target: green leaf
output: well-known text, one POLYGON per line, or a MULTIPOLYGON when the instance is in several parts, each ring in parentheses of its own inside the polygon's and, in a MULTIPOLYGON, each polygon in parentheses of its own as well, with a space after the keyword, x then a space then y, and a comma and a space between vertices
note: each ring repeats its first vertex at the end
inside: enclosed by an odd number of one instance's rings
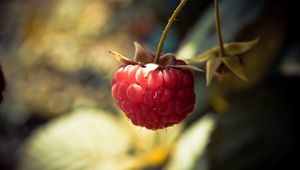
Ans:
POLYGON ((223 57, 222 60, 225 65, 236 75, 240 78, 246 81, 248 81, 248 80, 245 75, 243 71, 238 57, 234 56, 229 56, 227 57, 223 57))
POLYGON ((239 55, 244 53, 248 51, 254 47, 259 41, 259 38, 257 38, 251 41, 241 42, 236 42, 228 43, 224 44, 224 48, 225 48, 226 55, 233 56, 239 55))
POLYGON ((109 53, 113 55, 117 60, 125 64, 138 64, 138 62, 136 62, 122 55, 117 52, 113 51, 109 51, 109 53))
POLYGON ((217 70, 221 63, 221 57, 215 57, 207 61, 206 68, 207 66, 206 70, 207 70, 206 74, 207 86, 209 86, 212 79, 217 70))
POLYGON ((169 157, 167 164, 164 169, 167 170, 188 170, 197 169, 206 170, 206 168, 195 167, 195 164, 200 162, 204 163, 203 159, 206 155, 206 148, 210 141, 210 137, 217 123, 216 115, 213 113, 208 113, 200 119, 195 122, 184 131, 182 133, 180 137, 176 140, 176 144, 171 153, 169 157))

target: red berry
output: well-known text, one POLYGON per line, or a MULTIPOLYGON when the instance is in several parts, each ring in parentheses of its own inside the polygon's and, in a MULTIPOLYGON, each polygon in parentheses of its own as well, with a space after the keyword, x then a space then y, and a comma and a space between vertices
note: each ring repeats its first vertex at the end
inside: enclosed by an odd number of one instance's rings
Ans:
MULTIPOLYGON (((154 130, 169 127, 182 121, 187 117, 188 113, 192 112, 195 104, 194 83, 193 73, 190 70, 172 67, 160 67, 153 69, 149 69, 150 65, 146 64, 147 65, 124 65, 117 70, 112 81, 112 95, 120 109, 125 112, 126 116, 130 119, 133 124, 139 126, 154 130)), ((176 60, 176 65, 185 65, 186 63, 181 60, 176 60)))

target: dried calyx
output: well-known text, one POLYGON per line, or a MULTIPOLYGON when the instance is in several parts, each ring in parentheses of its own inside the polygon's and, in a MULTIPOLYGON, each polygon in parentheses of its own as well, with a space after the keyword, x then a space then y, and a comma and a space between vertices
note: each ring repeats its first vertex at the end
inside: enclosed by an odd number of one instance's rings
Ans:
POLYGON ((198 56, 192 58, 191 61, 193 62, 202 63, 206 63, 206 73, 207 85, 210 85, 211 80, 214 76, 222 80, 228 73, 232 73, 244 80, 247 81, 247 79, 242 69, 241 62, 241 55, 247 52, 253 48, 259 41, 259 38, 253 39, 255 40, 244 42, 236 42, 228 43, 224 44, 224 47, 225 55, 221 55, 220 56, 221 52, 219 47, 215 47, 206 51, 198 56))
POLYGON ((204 71, 196 67, 189 65, 182 65, 177 61, 180 61, 176 59, 174 54, 170 53, 163 54, 161 55, 157 64, 154 63, 155 55, 150 52, 144 48, 139 43, 135 42, 134 43, 135 47, 135 51, 134 60, 129 59, 129 58, 122 55, 115 51, 109 51, 116 59, 125 64, 138 65, 150 65, 151 63, 151 68, 154 70, 158 68, 166 68, 170 67, 180 69, 186 69, 194 71, 204 71))
POLYGON ((221 80, 229 74, 232 73, 243 80, 248 81, 243 71, 241 64, 241 59, 239 55, 245 53, 254 47, 258 43, 259 37, 251 41, 245 42, 236 42, 225 44, 223 44, 223 40, 222 36, 220 23, 219 6, 219 0, 214 0, 215 10, 215 19, 216 31, 218 39, 218 46, 208 50, 200 55, 193 58, 192 61, 197 62, 206 62, 206 78, 207 86, 209 86, 214 76, 221 80))

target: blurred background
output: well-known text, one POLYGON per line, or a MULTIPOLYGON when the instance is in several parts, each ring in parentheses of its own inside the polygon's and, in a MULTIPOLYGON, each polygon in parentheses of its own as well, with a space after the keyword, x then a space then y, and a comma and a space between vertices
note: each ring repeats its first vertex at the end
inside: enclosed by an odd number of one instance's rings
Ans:
MULTIPOLYGON (((297 1, 287 0, 220 0, 220 12, 224 42, 237 41, 248 41, 260 36, 260 41, 256 47, 241 57, 243 68, 249 80, 245 82, 230 74, 223 82, 214 81, 210 87, 205 87, 205 73, 196 73, 195 89, 197 97, 196 108, 182 124, 158 131, 149 131, 144 128, 134 127, 118 109, 111 96, 110 81, 120 63, 108 54, 108 50, 115 50, 126 56, 134 56, 134 42, 135 40, 154 52, 163 29, 180 0, 26 0, 0 0, 0 60, 1 68, 0 87, 1 93, 0 120, 0 170, 226 170, 291 169, 296 163, 295 158, 298 142, 298 126, 300 74, 300 50, 297 1)), ((178 58, 189 59, 216 45, 213 6, 213 0, 189 0, 172 28, 164 47, 164 51, 176 53, 178 58)), ((190 63, 202 68, 202 64, 190 63)))

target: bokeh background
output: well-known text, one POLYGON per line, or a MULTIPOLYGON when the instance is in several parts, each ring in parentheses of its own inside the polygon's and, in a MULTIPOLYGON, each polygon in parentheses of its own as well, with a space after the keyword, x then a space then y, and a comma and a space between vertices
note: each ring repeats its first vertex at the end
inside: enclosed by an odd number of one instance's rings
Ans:
MULTIPOLYGON (((110 80, 120 63, 107 53, 111 49, 130 57, 134 54, 134 40, 154 51, 161 35, 163 28, 171 14, 178 4, 179 0, 4 0, 0 0, 0 35, 1 89, 3 98, 0 109, 0 170, 244 170, 289 169, 296 164, 295 157, 298 141, 298 128, 300 73, 300 48, 298 18, 296 1, 288 0, 220 0, 222 30, 225 42, 236 41, 248 41, 260 36, 260 41, 256 47, 241 57, 244 71, 249 79, 247 83, 231 75, 221 82, 214 81, 210 87, 205 87, 205 73, 196 73, 195 89, 197 96, 196 108, 183 123, 163 130, 153 131, 133 126, 118 109, 112 99, 110 89, 110 80)), ((189 59, 216 45, 216 37, 214 23, 213 0, 189 0, 173 27, 164 46, 164 51, 176 53, 178 58, 189 59)), ((190 63, 202 68, 202 64, 190 63)))

